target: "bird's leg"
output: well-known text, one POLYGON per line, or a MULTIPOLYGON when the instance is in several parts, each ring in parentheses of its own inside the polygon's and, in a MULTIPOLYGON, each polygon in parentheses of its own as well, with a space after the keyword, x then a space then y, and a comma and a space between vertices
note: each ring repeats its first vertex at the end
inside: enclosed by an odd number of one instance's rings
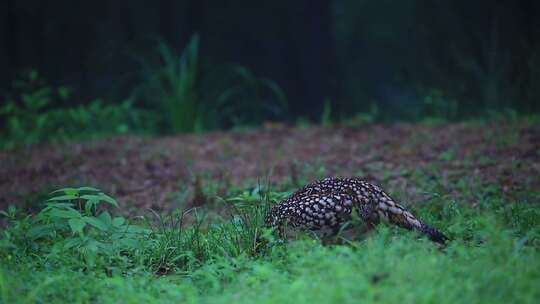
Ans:
POLYGON ((340 225, 336 225, 327 228, 323 231, 320 239, 322 244, 325 245, 339 244, 339 238, 336 238, 340 231, 341 226, 340 225))
POLYGON ((372 231, 377 225, 380 221, 380 219, 378 213, 377 213, 375 208, 370 204, 360 204, 356 209, 358 217, 362 220, 363 225, 362 226, 362 233, 366 233, 372 231))

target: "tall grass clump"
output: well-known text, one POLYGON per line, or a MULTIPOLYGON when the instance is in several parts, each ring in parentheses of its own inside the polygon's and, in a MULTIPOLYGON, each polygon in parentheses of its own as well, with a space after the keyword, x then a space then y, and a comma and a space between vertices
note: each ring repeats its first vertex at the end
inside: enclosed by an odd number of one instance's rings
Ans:
POLYGON ((158 43, 156 62, 143 61, 143 79, 141 85, 134 91, 137 98, 157 109, 159 116, 163 117, 162 122, 162 131, 171 133, 196 132, 219 128, 228 128, 236 126, 251 126, 260 124, 266 120, 284 120, 287 116, 288 105, 286 95, 277 83, 270 79, 256 75, 246 67, 234 64, 219 65, 210 69, 204 69, 200 59, 200 49, 199 36, 195 33, 179 55, 175 54, 175 50, 163 42, 158 43))
POLYGON ((72 270, 77 270, 130 271, 140 269, 160 274, 191 271, 221 256, 236 257, 244 254, 255 256, 260 250, 258 241, 264 233, 263 221, 268 205, 263 200, 252 197, 249 207, 234 205, 241 197, 229 202, 224 202, 230 211, 227 216, 228 220, 217 223, 207 223, 204 210, 194 209, 174 212, 164 215, 153 212, 153 218, 145 218, 143 222, 133 223, 121 216, 113 216, 102 204, 106 203, 115 208, 119 207, 113 198, 94 188, 88 187, 80 188, 66 188, 55 191, 46 202, 46 207, 34 216, 17 214, 16 210, 12 208, 0 213, 10 221, 10 228, 4 232, 0 244, 0 257, 22 263, 27 263, 39 268, 62 265, 72 270))
POLYGON ((149 102, 159 107, 161 114, 167 117, 165 120, 166 126, 164 127, 175 133, 182 132, 192 132, 200 129, 202 122, 201 114, 204 109, 198 93, 198 88, 200 80, 199 65, 199 38, 198 34, 194 34, 184 49, 179 57, 174 53, 173 49, 163 42, 160 42, 157 47, 158 59, 158 64, 143 63, 143 73, 144 83, 142 87, 143 95, 149 102))

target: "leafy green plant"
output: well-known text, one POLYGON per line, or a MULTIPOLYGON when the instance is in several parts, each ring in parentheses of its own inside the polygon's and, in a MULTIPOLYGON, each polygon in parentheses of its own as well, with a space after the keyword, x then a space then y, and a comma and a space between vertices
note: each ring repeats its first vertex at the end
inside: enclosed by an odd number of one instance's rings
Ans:
POLYGON ((125 134, 129 132, 155 133, 155 117, 146 111, 134 108, 132 100, 126 100, 117 104, 107 104, 98 99, 93 101, 87 105, 80 105, 76 107, 61 109, 55 109, 50 111, 51 124, 50 128, 54 130, 54 138, 63 139, 93 138, 99 136, 110 134, 125 134))
POLYGON ((14 96, 8 98, 4 106, 0 107, 0 119, 6 122, 0 128, 1 141, 0 147, 7 148, 33 144, 45 141, 63 141, 73 139, 86 139, 111 134, 122 134, 133 131, 138 132, 144 131, 151 134, 155 129, 155 118, 146 111, 134 108, 132 100, 128 100, 115 104, 108 104, 98 99, 86 104, 68 107, 59 106, 69 101, 71 91, 64 87, 54 88, 49 86, 36 71, 32 70, 15 81, 13 85, 14 96))
POLYGON ((210 92, 215 91, 214 95, 209 95, 208 98, 215 101, 217 111, 216 116, 219 122, 220 126, 228 127, 233 126, 251 126, 258 125, 267 120, 283 120, 287 116, 288 106, 287 98, 285 93, 276 82, 267 78, 259 77, 246 67, 242 66, 234 65, 232 66, 226 66, 214 75, 222 84, 218 84, 209 80, 205 87, 214 86, 219 89, 207 88, 210 92))
MULTIPOLYGON (((40 140, 42 136, 39 130, 42 130, 48 122, 48 116, 45 112, 55 97, 52 88, 46 85, 36 70, 32 70, 15 80, 13 84, 13 90, 20 92, 18 98, 11 98, 6 101, 5 105, 0 108, 0 117, 4 118, 5 123, 2 127, 2 137, 17 140, 23 140, 30 143, 36 142, 40 140)), ((10 141, 4 139, 4 145, 10 141)))
POLYGON ((48 256, 52 261, 64 251, 73 252, 75 260, 81 258, 86 268, 93 268, 107 260, 109 264, 115 260, 121 261, 125 259, 121 255, 131 250, 138 249, 145 236, 149 231, 137 226, 129 225, 123 217, 112 217, 109 212, 100 208, 101 204, 105 203, 118 208, 117 201, 97 189, 89 187, 80 188, 65 188, 52 192, 52 197, 47 200, 47 206, 33 218, 26 218, 23 225, 18 224, 20 229, 14 229, 15 233, 10 232, 6 233, 2 243, 5 248, 17 248, 16 244, 23 243, 30 247, 24 249, 23 252, 33 251, 48 256), (18 238, 23 237, 22 243, 18 238))
POLYGON ((324 101, 323 110, 321 116, 321 125, 324 127, 330 127, 332 123, 332 107, 331 100, 328 98, 327 97, 324 101))
POLYGON ((288 108, 286 96, 278 84, 269 79, 257 76, 247 68, 239 65, 225 65, 207 72, 202 70, 199 55, 199 34, 194 34, 179 56, 175 54, 173 49, 163 42, 159 43, 157 49, 157 63, 153 64, 143 60, 143 83, 135 90, 138 97, 145 100, 150 104, 157 105, 160 113, 164 117, 162 130, 175 133, 184 132, 196 132, 214 128, 253 125, 262 123, 264 119, 283 119, 288 108))
POLYGON ((203 128, 201 117, 204 114, 198 90, 200 80, 199 61, 199 36, 194 34, 179 58, 175 55, 173 50, 163 42, 159 43, 157 48, 159 64, 155 64, 143 63, 143 76, 144 80, 143 84, 139 89, 138 94, 143 96, 154 104, 159 105, 160 112, 167 117, 165 121, 167 128, 174 132, 192 132, 203 128))
MULTIPOLYGON (((89 225, 102 230, 105 230, 105 222, 96 219, 97 208, 100 203, 105 202, 114 206, 118 207, 117 203, 114 199, 95 188, 87 187, 79 188, 65 188, 57 190, 53 192, 54 196, 47 200, 47 206, 37 216, 38 221, 46 225, 40 226, 29 235, 36 238, 48 235, 53 231, 58 232, 66 230, 71 230, 72 235, 84 236, 85 226, 89 225)), ((106 211, 101 213, 104 217, 110 217, 106 211)), ((120 222, 117 219, 116 223, 120 222)))

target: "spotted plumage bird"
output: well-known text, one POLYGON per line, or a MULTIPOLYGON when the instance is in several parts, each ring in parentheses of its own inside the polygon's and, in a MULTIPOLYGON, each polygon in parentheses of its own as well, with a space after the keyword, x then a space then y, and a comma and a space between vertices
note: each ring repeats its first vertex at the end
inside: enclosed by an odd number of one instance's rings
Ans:
POLYGON ((265 220, 267 226, 275 228, 282 234, 284 225, 318 231, 322 231, 324 235, 336 234, 342 225, 351 218, 351 214, 354 208, 363 222, 370 226, 375 226, 380 220, 411 230, 415 230, 428 236, 433 242, 444 243, 448 238, 436 229, 424 223, 396 202, 379 187, 355 177, 351 178, 339 178, 333 177, 317 181, 309 184, 300 189, 270 210, 265 220))

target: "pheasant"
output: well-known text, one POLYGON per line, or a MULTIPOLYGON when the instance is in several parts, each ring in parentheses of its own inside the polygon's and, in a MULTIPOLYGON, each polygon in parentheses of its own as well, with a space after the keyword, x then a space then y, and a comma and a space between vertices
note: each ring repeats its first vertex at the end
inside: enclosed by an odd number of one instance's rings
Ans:
POLYGON ((337 234, 341 226, 350 219, 353 208, 357 211, 359 217, 369 226, 374 226, 381 220, 411 230, 415 230, 426 235, 432 241, 443 244, 448 238, 436 229, 424 223, 396 202, 379 187, 355 177, 349 178, 330 177, 308 184, 294 193, 277 205, 271 208, 265 219, 265 224, 270 227, 275 228, 282 234, 284 225, 312 230, 321 232, 325 235, 337 234))

